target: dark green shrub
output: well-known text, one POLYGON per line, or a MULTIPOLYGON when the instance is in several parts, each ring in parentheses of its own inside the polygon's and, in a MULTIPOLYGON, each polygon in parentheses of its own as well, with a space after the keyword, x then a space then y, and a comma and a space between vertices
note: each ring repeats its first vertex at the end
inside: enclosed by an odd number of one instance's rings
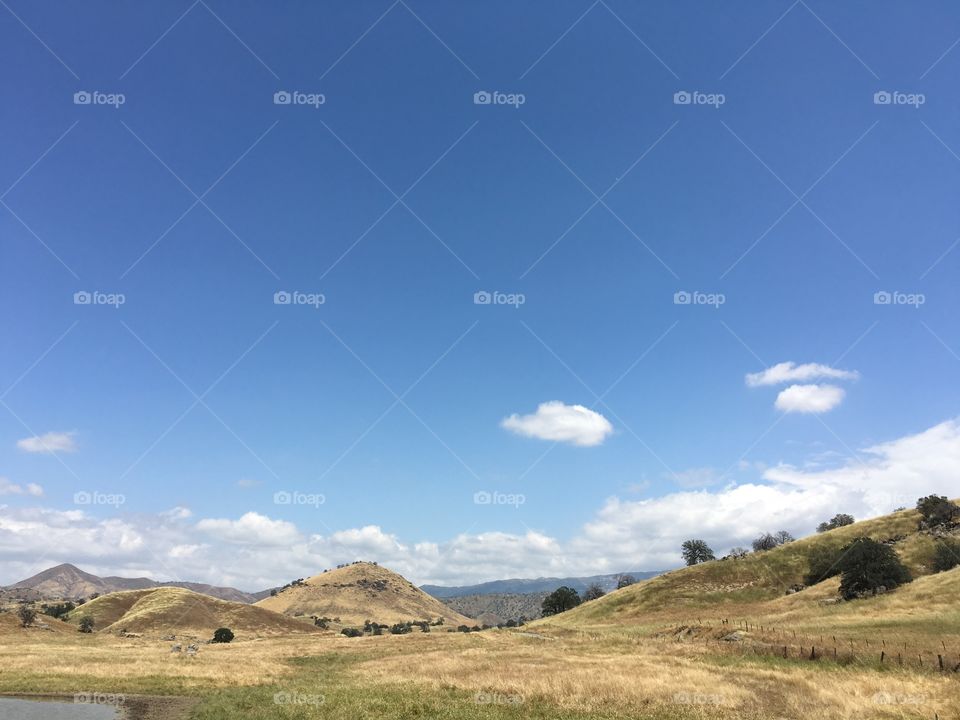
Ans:
POLYGON ((932 564, 933 571, 938 573, 949 570, 960 565, 960 542, 952 538, 945 538, 937 541, 932 564))
POLYGON ((838 564, 841 571, 841 580, 840 589, 842 597, 849 599, 875 593, 879 590, 891 590, 902 584, 910 582, 912 578, 908 570, 902 563, 893 548, 866 537, 860 537, 844 548, 838 564))
POLYGON ((94 620, 89 616, 83 616, 80 620, 78 626, 78 631, 82 633, 92 633, 94 626, 94 620))
POLYGON ((542 615, 545 617, 554 615, 576 607, 581 603, 580 597, 576 590, 567 586, 562 586, 547 596, 542 603, 542 615))
POLYGON ((922 516, 921 527, 933 528, 951 524, 956 521, 957 517, 960 513, 960 508, 944 496, 931 495, 918 499, 916 508, 922 516))
POLYGON ((843 513, 839 513, 829 520, 830 521, 820 523, 817 528, 817 532, 824 532, 852 524, 856 521, 851 515, 843 513))
POLYGON ((212 641, 214 643, 230 643, 235 637, 234 633, 228 628, 222 627, 215 630, 212 641))
POLYGON ((684 560, 688 566, 690 566, 715 559, 714 553, 707 543, 700 539, 691 539, 683 542, 681 546, 681 553, 684 560))

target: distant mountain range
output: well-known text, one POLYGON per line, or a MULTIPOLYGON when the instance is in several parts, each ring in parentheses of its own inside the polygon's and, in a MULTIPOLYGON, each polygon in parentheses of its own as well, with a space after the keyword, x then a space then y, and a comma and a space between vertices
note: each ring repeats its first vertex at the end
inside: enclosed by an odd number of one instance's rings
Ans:
POLYGON ((629 572, 580 577, 522 579, 510 579, 493 581, 467 586, 455 586, 423 585, 420 589, 435 597, 441 599, 479 595, 510 595, 551 592, 562 586, 572 587, 581 593, 589 585, 597 583, 607 592, 616 588, 618 578, 622 575, 630 575, 639 581, 660 575, 667 571, 635 571, 629 572))
POLYGON ((163 587, 179 587, 223 600, 251 604, 270 595, 270 590, 250 593, 229 587, 221 587, 200 583, 174 581, 168 582, 159 582, 146 578, 100 577, 81 570, 74 565, 65 563, 48 569, 26 579, 2 588, 4 595, 30 600, 37 599, 88 599, 95 594, 102 595, 116 591, 149 589, 163 587))

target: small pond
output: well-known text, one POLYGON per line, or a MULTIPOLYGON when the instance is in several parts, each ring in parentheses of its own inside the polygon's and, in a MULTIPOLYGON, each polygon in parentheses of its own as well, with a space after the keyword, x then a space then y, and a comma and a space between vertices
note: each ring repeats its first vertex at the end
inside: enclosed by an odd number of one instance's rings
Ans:
POLYGON ((28 699, 0 697, 0 719, 5 720, 115 720, 120 717, 116 705, 80 703, 65 699, 50 700, 34 698, 28 699))

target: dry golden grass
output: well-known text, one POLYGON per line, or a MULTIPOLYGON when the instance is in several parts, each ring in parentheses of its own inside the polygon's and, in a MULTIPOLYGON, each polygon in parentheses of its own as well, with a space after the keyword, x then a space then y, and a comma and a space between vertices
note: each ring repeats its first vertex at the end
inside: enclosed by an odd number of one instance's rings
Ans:
POLYGON ((806 720, 810 718, 932 718, 935 713, 947 720, 960 705, 960 684, 955 675, 852 667, 726 653, 710 645, 648 636, 631 627, 584 632, 547 627, 535 631, 490 631, 478 634, 436 633, 349 639, 324 635, 277 637, 203 646, 197 658, 169 655, 169 644, 154 640, 15 629, 4 627, 0 637, 0 691, 72 692, 93 688, 99 691, 204 694, 216 688, 317 684, 317 691, 330 693, 330 677, 323 673, 304 673, 297 660, 332 655, 347 665, 337 684, 360 698, 384 698, 403 689, 419 688, 424 697, 438 697, 452 689, 491 700, 491 704, 520 704, 526 708, 546 706, 581 717, 690 717, 747 720, 806 720))
POLYGON ((481 693, 488 697, 552 703, 559 707, 588 714, 633 716, 644 711, 665 716, 695 708, 695 716, 726 718, 879 718, 932 717, 936 711, 945 719, 950 708, 960 707, 960 684, 952 677, 887 672, 803 663, 771 663, 767 660, 716 655, 704 646, 633 636, 590 636, 580 633, 553 633, 547 628, 542 638, 506 631, 442 639, 413 638, 409 649, 401 654, 386 654, 356 664, 354 674, 365 683, 400 685, 415 682, 439 690, 450 687, 481 693))

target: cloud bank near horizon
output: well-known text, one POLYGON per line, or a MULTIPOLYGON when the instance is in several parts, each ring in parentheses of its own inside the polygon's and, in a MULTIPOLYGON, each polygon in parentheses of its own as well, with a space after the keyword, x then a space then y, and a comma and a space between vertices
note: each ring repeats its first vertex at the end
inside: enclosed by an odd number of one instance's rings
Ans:
POLYGON ((12 583, 61 562, 72 562, 95 573, 199 581, 256 591, 357 559, 375 560, 420 584, 466 584, 507 577, 570 576, 677 567, 680 563, 679 544, 690 535, 704 538, 719 554, 736 545, 745 545, 761 532, 785 529, 798 536, 809 534, 818 523, 842 511, 864 520, 914 503, 918 497, 932 493, 960 496, 960 419, 950 419, 924 431, 865 448, 836 467, 813 470, 782 464, 764 469, 755 481, 729 484, 715 490, 683 490, 641 500, 608 499, 570 539, 554 538, 532 529, 522 534, 500 532, 462 533, 441 542, 409 542, 374 525, 316 534, 307 532, 288 521, 251 510, 237 518, 193 518, 188 509, 177 507, 159 514, 97 518, 79 509, 20 508, 0 504, 0 554, 5 558, 3 583, 12 583))

